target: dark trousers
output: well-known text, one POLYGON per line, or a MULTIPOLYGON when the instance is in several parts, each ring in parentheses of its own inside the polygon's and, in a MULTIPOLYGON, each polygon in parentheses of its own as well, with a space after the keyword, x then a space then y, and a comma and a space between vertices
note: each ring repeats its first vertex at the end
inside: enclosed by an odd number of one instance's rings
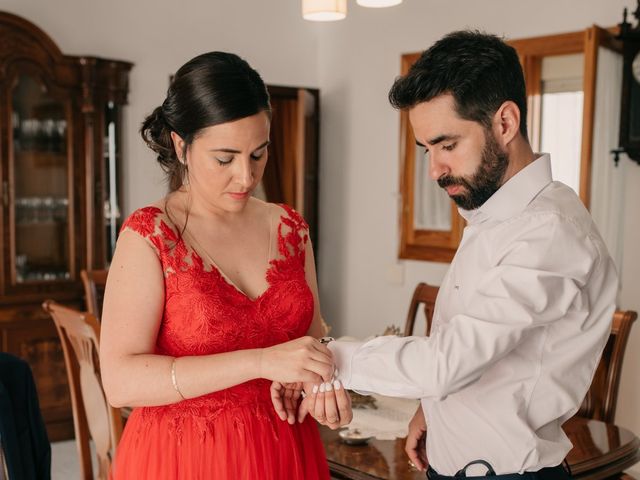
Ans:
POLYGON ((482 479, 491 480, 570 480, 572 477, 569 471, 563 465, 559 465, 555 467, 547 467, 535 472, 525 472, 521 474, 517 473, 496 475, 490 465, 483 461, 472 462, 463 469, 457 472, 455 476, 447 476, 438 474, 434 469, 428 466, 427 475, 428 480, 458 480, 469 479, 478 480, 482 479), (466 467, 476 463, 481 463, 489 467, 486 476, 482 476, 466 477, 466 467))

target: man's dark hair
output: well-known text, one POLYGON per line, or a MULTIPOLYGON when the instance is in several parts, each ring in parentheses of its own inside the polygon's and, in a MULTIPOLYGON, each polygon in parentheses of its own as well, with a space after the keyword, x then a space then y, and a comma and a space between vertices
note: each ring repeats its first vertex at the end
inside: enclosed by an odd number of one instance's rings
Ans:
POLYGON ((418 104, 432 99, 440 95, 450 93, 455 100, 457 114, 462 118, 478 122, 489 129, 493 115, 505 101, 513 101, 520 110, 520 122, 519 129, 524 138, 527 139, 526 117, 527 113, 525 84, 522 70, 516 50, 497 36, 469 30, 449 33, 423 53, 405 76, 397 78, 389 93, 389 101, 395 108, 402 109, 411 108, 418 104))

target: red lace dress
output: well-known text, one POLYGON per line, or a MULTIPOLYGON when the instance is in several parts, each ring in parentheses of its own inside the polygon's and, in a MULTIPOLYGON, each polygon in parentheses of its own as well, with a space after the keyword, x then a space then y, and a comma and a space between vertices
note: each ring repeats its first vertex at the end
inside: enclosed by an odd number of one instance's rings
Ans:
MULTIPOLYGON (((117 453, 112 473, 115 480, 206 479, 329 479, 329 474, 323 446, 314 420, 309 417, 301 424, 290 425, 277 417, 270 399, 270 381, 258 379, 200 397, 165 406, 135 408, 128 420, 117 453)), ((278 259, 273 260, 267 273, 268 289, 253 301, 225 279, 219 270, 209 265, 179 237, 164 213, 156 207, 147 207, 136 211, 125 222, 123 230, 130 229, 145 238, 157 252, 164 271, 165 293, 164 313, 156 344, 156 353, 175 357, 212 354, 244 349, 267 347, 306 335, 314 313, 313 297, 305 278, 304 268, 307 227, 303 219, 292 209, 285 206, 278 224, 278 259)))

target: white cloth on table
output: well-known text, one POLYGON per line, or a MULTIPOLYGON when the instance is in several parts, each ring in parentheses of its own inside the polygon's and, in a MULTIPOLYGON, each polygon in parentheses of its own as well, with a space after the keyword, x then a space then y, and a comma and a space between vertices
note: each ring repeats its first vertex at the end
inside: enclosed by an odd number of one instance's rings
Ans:
POLYGON ((420 403, 418 400, 405 399, 389 397, 378 395, 373 395, 377 408, 353 408, 353 420, 348 426, 350 430, 358 429, 362 436, 373 437, 380 440, 391 440, 406 437, 408 430, 408 424, 415 413, 420 403))

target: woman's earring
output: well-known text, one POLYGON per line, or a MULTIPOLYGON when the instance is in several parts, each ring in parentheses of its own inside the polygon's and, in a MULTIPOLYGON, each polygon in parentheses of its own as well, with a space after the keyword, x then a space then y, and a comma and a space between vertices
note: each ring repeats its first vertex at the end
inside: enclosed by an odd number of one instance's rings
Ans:
POLYGON ((182 182, 184 186, 189 185, 188 170, 188 166, 186 162, 186 159, 183 160, 185 161, 181 161, 182 166, 183 170, 183 178, 182 182))

